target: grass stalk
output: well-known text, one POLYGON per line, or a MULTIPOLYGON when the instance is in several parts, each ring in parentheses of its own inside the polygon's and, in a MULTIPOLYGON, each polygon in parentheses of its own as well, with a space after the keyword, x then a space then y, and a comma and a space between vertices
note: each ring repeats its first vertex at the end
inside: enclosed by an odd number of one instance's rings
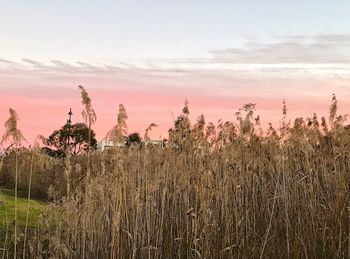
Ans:
POLYGON ((23 255, 23 259, 25 259, 26 255, 26 251, 27 235, 28 226, 29 214, 30 203, 31 195, 31 190, 32 180, 34 161, 34 150, 32 150, 31 153, 31 161, 29 178, 28 189, 27 203, 26 212, 25 230, 24 234, 24 238, 23 255))

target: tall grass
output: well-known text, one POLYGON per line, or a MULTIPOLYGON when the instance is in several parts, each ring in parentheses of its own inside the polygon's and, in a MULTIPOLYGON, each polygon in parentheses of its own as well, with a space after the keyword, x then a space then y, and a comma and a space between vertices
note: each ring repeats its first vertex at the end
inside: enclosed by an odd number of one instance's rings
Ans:
POLYGON ((87 162, 88 160, 87 166, 88 164, 87 174, 87 178, 89 181, 90 173, 90 152, 91 134, 91 130, 92 126, 96 123, 97 118, 96 114, 92 106, 92 102, 87 92, 83 86, 79 85, 78 88, 80 89, 81 93, 82 105, 83 103, 84 108, 82 112, 82 114, 83 118, 88 126, 88 152, 87 150, 88 158, 87 162))
MULTIPOLYGON (((169 144, 165 147, 148 145, 141 148, 137 146, 124 147, 78 156, 72 156, 68 162, 63 159, 51 159, 47 163, 62 163, 52 171, 62 175, 61 183, 65 182, 64 174, 68 163, 70 191, 65 188, 57 189, 58 197, 51 211, 41 217, 37 229, 27 237, 28 248, 25 252, 28 257, 77 258, 346 258, 350 252, 350 152, 350 127, 345 124, 345 116, 337 114, 337 101, 333 95, 329 119, 314 117, 308 118, 296 118, 292 124, 287 114, 287 105, 283 103, 281 124, 278 128, 271 126, 265 131, 261 129, 259 117, 255 115, 255 104, 247 104, 237 112, 235 121, 219 121, 217 125, 205 122, 204 116, 200 116, 193 125, 189 119, 189 109, 187 101, 182 113, 175 122, 170 134, 169 144), (90 182, 78 182, 89 167, 91 171, 90 182)), ((14 160, 5 159, 4 164, 14 160)), ((25 152, 19 156, 22 160, 25 152)), ((24 253, 22 248, 17 253, 24 253)))
MULTIPOLYGON (((89 185, 91 173, 90 164, 90 151, 91 133, 91 129, 92 125, 96 122, 97 118, 96 114, 93 108, 91 103, 91 99, 83 86, 79 85, 78 88, 80 89, 81 93, 82 103, 84 106, 84 108, 82 112, 82 115, 84 119, 88 126, 88 140, 87 163, 86 185, 85 195, 85 199, 90 199, 87 197, 91 196, 90 188, 89 185)), ((86 238, 85 237, 86 224, 84 221, 82 227, 84 233, 83 238, 83 249, 82 258, 85 258, 85 249, 86 241, 85 243, 86 238)), ((67 193, 69 190, 70 183, 68 182, 67 182, 67 193)), ((69 164, 69 157, 65 160, 67 161, 66 165, 69 164)), ((68 175, 68 170, 66 170, 66 175, 68 175)), ((68 195, 70 194, 69 192, 68 195)))
MULTIPOLYGON (((30 171, 29 174, 28 186, 27 201, 26 213, 25 228, 24 232, 23 251, 23 259, 25 258, 26 254, 27 235, 30 209, 31 191, 32 183, 32 179, 34 168, 34 160, 37 155, 39 151, 41 141, 44 145, 46 141, 45 139, 42 135, 38 135, 34 143, 33 147, 31 151, 30 171)), ((68 196, 68 191, 67 194, 68 196)))
POLYGON ((24 137, 20 130, 18 129, 17 124, 19 118, 15 110, 11 108, 9 110, 10 116, 6 122, 5 123, 5 127, 6 129, 4 134, 1 140, 1 144, 8 143, 15 146, 15 206, 14 229, 14 258, 16 258, 17 254, 17 250, 16 252, 17 246, 17 201, 18 179, 18 149, 24 139, 24 137))
POLYGON ((128 117, 126 109, 123 104, 119 104, 118 112, 117 117, 117 123, 112 129, 108 131, 105 138, 108 140, 111 140, 115 142, 113 143, 123 143, 124 141, 124 136, 126 136, 128 132, 127 121, 128 117))

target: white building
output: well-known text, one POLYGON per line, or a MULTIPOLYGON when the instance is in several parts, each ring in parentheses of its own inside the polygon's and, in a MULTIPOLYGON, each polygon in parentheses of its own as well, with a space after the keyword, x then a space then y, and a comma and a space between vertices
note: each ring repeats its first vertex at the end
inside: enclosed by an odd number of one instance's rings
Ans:
MULTIPOLYGON (((98 143, 98 149, 99 151, 103 151, 110 148, 115 147, 123 147, 126 145, 126 141, 124 142, 119 142, 115 144, 114 141, 110 140, 107 140, 105 139, 99 142, 98 143)), ((159 146, 164 147, 164 141, 160 139, 155 139, 157 140, 150 140, 143 142, 141 142, 145 145, 155 145, 159 146)))
POLYGON ((123 144, 122 142, 114 143, 115 142, 111 140, 107 140, 105 139, 99 142, 98 143, 98 150, 103 151, 110 148, 115 147, 121 147, 125 146, 125 141, 123 144))

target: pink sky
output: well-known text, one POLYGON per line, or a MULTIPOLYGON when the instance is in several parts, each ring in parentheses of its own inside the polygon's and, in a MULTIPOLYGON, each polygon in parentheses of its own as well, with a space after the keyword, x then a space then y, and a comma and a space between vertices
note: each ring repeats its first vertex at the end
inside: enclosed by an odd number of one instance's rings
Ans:
MULTIPOLYGON (((189 100, 190 105, 191 117, 194 121, 199 114, 204 114, 207 122, 212 121, 216 123, 218 119, 234 120, 234 113, 244 104, 250 102, 256 103, 256 114, 260 115, 264 124, 271 121, 278 127, 278 121, 281 116, 282 99, 286 100, 290 118, 297 116, 311 116, 313 112, 327 116, 332 93, 336 93, 339 101, 339 109, 340 113, 346 113, 350 107, 350 101, 347 89, 349 78, 331 73, 311 74, 306 72, 283 70, 262 72, 258 69, 250 70, 224 69, 214 70, 205 68, 196 70, 190 69, 166 69, 101 67, 60 64, 50 65, 37 64, 33 66, 14 63, 0 68, 0 123, 3 125, 8 117, 8 108, 12 106, 16 110, 20 117, 19 127, 27 139, 31 142, 39 133, 47 137, 52 131, 61 127, 66 121, 69 108, 73 110, 73 122, 82 121, 81 112, 83 108, 81 104, 80 93, 77 86, 81 84, 87 89, 98 118, 94 127, 98 140, 102 139, 107 131, 115 125, 118 105, 122 103, 126 107, 129 117, 128 122, 129 132, 138 132, 143 136, 145 128, 152 122, 159 124, 159 128, 152 130, 152 138, 167 137, 167 131, 172 125, 174 119, 180 114, 185 97, 189 100)), ((5 130, 2 125, 1 131, 5 130)))
POLYGON ((339 112, 346 113, 350 107, 350 59, 349 2, 344 0, 334 3, 330 1, 223 1, 218 4, 211 1, 85 1, 81 0, 71 1, 17 1, 1 0, 0 5, 0 135, 10 107, 15 108, 21 119, 19 126, 30 142, 39 134, 47 136, 54 130, 60 128, 66 121, 69 108, 73 109, 73 122, 82 121, 81 115, 82 107, 78 85, 83 85, 90 94, 98 119, 94 128, 100 141, 115 124, 118 105, 123 103, 129 114, 129 132, 139 132, 142 136, 146 127, 153 122, 161 126, 152 132, 152 138, 167 137, 167 131, 181 111, 185 97, 189 100, 192 120, 203 113, 207 121, 234 120, 234 114, 244 104, 250 102, 256 103, 257 114, 261 115, 263 124, 271 121, 277 126, 281 114, 282 100, 286 100, 290 117, 301 116, 311 116, 313 112, 327 116, 332 94, 336 94, 339 101, 339 112))

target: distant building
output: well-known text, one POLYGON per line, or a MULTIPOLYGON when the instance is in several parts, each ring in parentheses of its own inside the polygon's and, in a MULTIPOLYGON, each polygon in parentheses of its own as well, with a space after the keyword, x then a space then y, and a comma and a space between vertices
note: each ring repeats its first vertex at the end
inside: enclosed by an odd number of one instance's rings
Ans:
POLYGON ((114 141, 110 140, 103 140, 99 142, 98 143, 98 149, 99 151, 103 151, 110 148, 115 147, 124 147, 126 144, 125 140, 124 142, 119 142, 115 143, 114 141))
MULTIPOLYGON (((117 147, 123 147, 127 145, 127 140, 126 138, 124 142, 120 142, 116 143, 114 141, 105 139, 99 142, 98 143, 98 150, 102 152, 103 151, 110 148, 117 147)), ((153 140, 143 141, 142 144, 145 145, 151 145, 164 147, 165 145, 165 141, 161 139, 155 139, 157 140, 153 140)))

